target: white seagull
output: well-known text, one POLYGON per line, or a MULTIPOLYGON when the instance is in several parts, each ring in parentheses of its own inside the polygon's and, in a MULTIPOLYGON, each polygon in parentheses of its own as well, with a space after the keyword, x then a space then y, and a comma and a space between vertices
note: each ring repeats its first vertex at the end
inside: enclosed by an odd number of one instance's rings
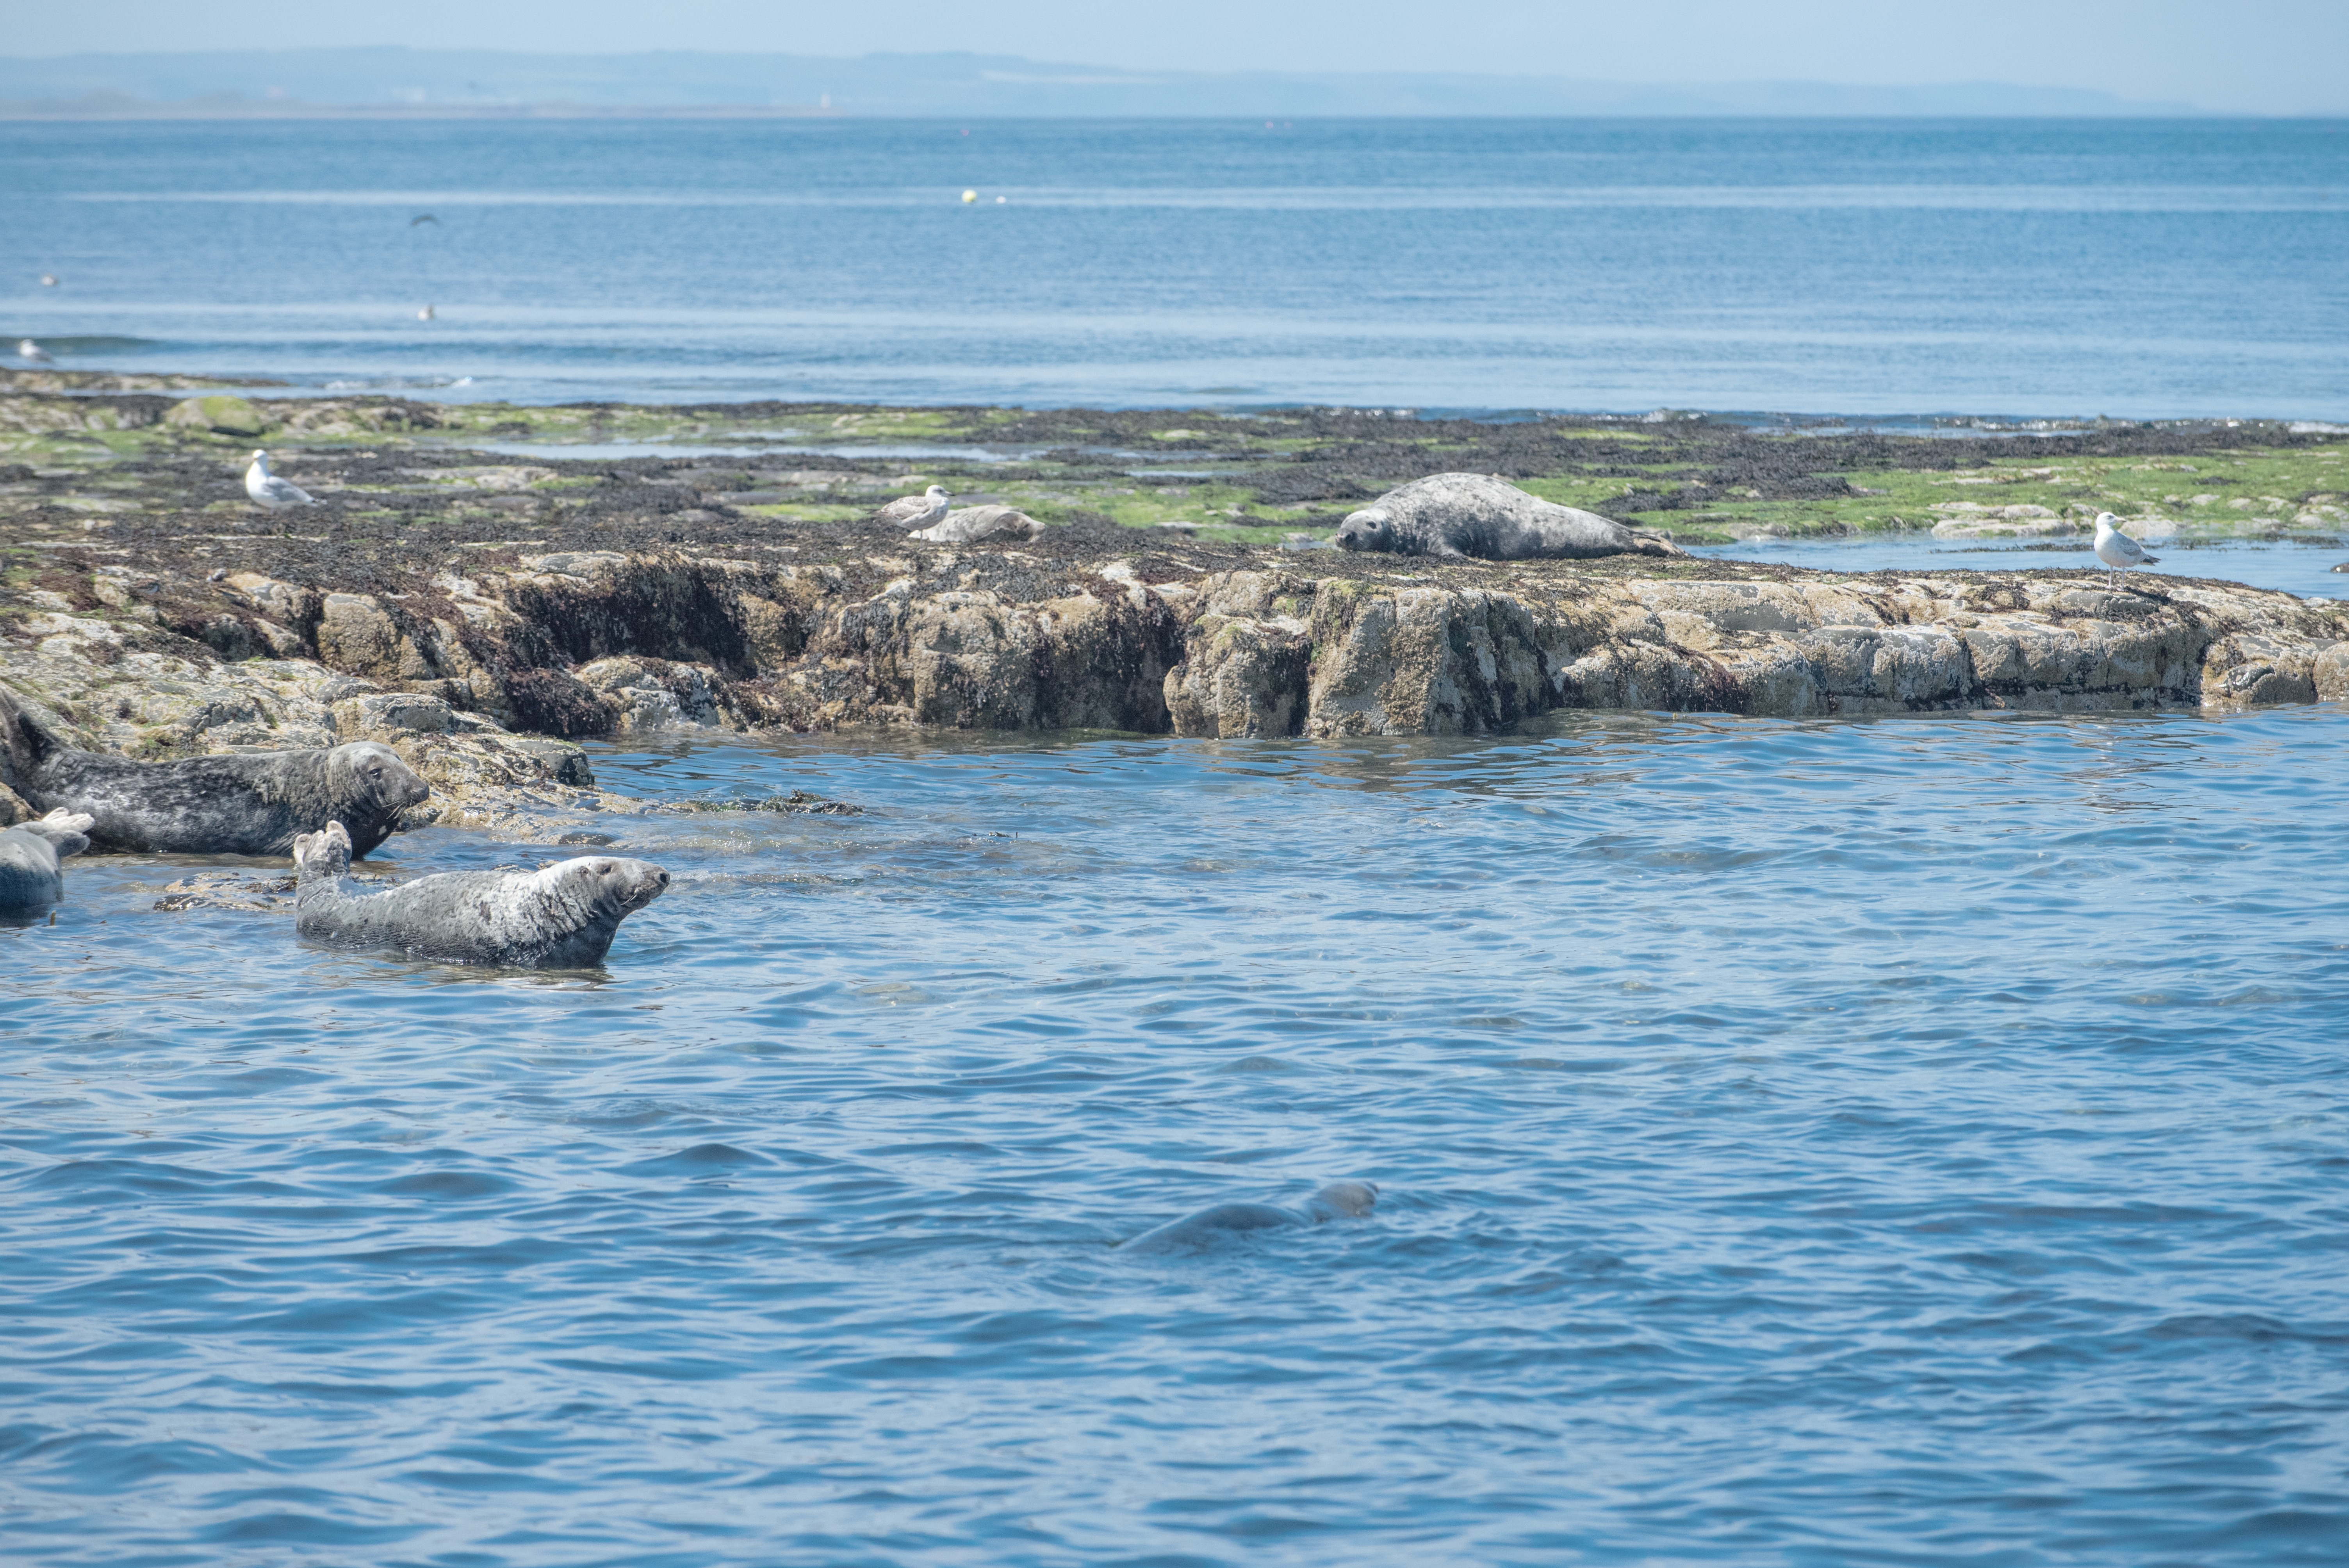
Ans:
POLYGON ((314 498, 290 481, 271 473, 266 450, 255 450, 244 477, 244 484, 249 498, 264 508, 273 511, 295 506, 316 504, 314 498))
POLYGON ((2147 553, 2137 541, 2118 531, 2115 515, 2107 511, 2097 514, 2094 549, 2096 557, 2112 570, 2112 584, 2116 587, 2122 585, 2129 570, 2156 563, 2159 558, 2147 553))
POLYGON ((429 304, 416 311, 416 318, 420 321, 429 321, 434 319, 436 315, 435 307, 429 304))
POLYGON ((952 497, 943 487, 932 483, 922 496, 906 496, 892 501, 873 514, 873 521, 906 527, 909 531, 921 530, 941 521, 948 511, 952 497))
POLYGON ((37 365, 53 365, 55 361, 52 356, 31 338, 21 339, 17 350, 18 357, 28 363, 37 365))

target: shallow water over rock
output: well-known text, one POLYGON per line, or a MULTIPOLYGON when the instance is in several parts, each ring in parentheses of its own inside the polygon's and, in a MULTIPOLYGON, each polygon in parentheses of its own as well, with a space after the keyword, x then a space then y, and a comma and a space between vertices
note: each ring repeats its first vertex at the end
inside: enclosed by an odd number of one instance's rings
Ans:
MULTIPOLYGON (((606 785, 657 802, 812 789, 865 814, 607 813, 601 830, 678 878, 591 975, 497 975, 303 948, 282 911, 152 907, 190 861, 80 859, 56 923, 0 929, 8 1076, 0 1079, 0 1529, 25 1564, 1142 1562, 2333 1562, 2349 1527, 2349 1323, 2341 1304, 2349 899, 2333 872, 2349 823, 2349 711, 2323 706, 2237 716, 1800 722, 1568 715, 1503 740, 1207 743, 1065 736, 1031 745, 823 744, 597 753, 606 785), (1374 1215, 1145 1260, 1110 1245, 1209 1202, 1299 1201, 1336 1176, 1380 1183, 1374 1215)), ((373 863, 398 873, 536 861, 547 852, 440 827, 393 839, 373 863)))

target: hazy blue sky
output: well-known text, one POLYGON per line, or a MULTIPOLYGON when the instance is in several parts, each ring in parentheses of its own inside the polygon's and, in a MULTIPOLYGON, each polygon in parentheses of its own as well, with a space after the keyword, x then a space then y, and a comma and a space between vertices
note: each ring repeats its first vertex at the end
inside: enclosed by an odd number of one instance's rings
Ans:
POLYGON ((316 0, 112 0, 78 5, 1 0, 6 52, 19 55, 366 44, 612 52, 666 47, 833 55, 961 49, 1146 69, 1474 70, 1639 81, 1791 79, 1896 84, 1992 81, 2097 88, 2137 98, 2185 100, 2205 108, 2269 113, 2349 112, 2349 0, 1978 0, 1933 5, 1882 0, 1691 0, 1654 5, 1501 0, 1186 0, 1172 5, 1075 3, 1071 0, 894 0, 816 4, 750 0, 404 0, 397 6, 319 5, 316 0))

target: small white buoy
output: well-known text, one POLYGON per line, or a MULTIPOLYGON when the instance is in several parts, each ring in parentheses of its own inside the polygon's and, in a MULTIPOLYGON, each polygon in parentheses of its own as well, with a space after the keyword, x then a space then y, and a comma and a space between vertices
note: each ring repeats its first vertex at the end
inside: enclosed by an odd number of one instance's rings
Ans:
POLYGON ((1004 204, 1007 200, 1004 196, 999 195, 995 200, 996 204, 1004 204))
POLYGON ((42 286, 48 287, 57 286, 58 280, 54 274, 45 273, 40 276, 40 283, 42 286))
POLYGON ((974 190, 967 190, 962 192, 961 201, 967 204, 975 203, 978 200, 978 192, 974 190))

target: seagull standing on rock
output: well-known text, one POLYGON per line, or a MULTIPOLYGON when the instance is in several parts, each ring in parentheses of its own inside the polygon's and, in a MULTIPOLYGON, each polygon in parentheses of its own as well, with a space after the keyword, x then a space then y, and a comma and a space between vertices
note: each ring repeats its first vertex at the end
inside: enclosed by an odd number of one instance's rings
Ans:
POLYGON ((273 511, 296 506, 316 504, 315 499, 292 482, 271 473, 266 450, 255 450, 243 479, 248 497, 265 509, 273 511))
POLYGON ((2128 570, 2156 563, 2159 558, 2147 553, 2137 541, 2117 530, 2116 516, 2108 511, 2098 513, 2094 551, 2098 559, 2112 570, 2112 585, 2116 588, 2124 584, 2128 570))
POLYGON ((29 338, 21 339, 17 350, 18 356, 27 363, 36 365, 54 365, 54 358, 36 342, 29 338))
POLYGON ((941 521, 948 511, 952 497, 942 486, 931 484, 923 495, 903 497, 890 502, 873 514, 873 521, 905 527, 910 531, 921 530, 941 521))

